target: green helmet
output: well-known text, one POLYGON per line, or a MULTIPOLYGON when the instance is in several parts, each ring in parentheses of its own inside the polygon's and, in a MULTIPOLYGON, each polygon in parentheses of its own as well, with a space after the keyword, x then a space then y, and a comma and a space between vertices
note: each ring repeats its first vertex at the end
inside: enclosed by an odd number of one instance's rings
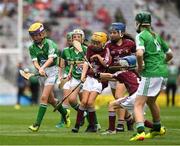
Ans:
POLYGON ((137 14, 135 18, 135 20, 141 24, 141 25, 145 24, 143 25, 150 24, 151 24, 151 14, 147 12, 141 12, 137 14))
POLYGON ((68 40, 73 38, 72 37, 73 32, 68 32, 66 36, 66 37, 68 40))

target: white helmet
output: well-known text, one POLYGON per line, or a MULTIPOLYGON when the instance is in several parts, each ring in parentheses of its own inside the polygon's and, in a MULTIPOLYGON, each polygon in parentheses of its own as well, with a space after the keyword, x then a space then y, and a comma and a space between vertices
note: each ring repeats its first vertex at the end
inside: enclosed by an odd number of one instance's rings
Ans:
POLYGON ((85 38, 85 35, 83 31, 84 30, 79 29, 75 29, 72 31, 72 35, 76 34, 80 34, 82 37, 83 42, 85 38))

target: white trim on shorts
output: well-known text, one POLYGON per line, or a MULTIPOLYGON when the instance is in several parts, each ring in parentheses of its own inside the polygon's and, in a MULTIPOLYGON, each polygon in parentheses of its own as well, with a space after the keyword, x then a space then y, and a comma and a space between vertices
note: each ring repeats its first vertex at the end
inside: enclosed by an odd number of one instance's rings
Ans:
POLYGON ((153 97, 157 96, 160 91, 165 87, 167 79, 162 77, 142 77, 137 91, 137 95, 144 96, 153 97))
POLYGON ((102 83, 100 82, 96 79, 92 77, 88 76, 87 77, 83 85, 83 90, 86 90, 90 92, 93 91, 100 93, 102 92, 102 83))

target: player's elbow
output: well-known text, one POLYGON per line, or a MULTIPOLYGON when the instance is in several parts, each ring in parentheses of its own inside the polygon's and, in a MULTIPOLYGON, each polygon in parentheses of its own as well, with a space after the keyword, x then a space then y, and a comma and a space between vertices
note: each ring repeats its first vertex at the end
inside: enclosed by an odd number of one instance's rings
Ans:
POLYGON ((166 56, 166 60, 167 62, 171 60, 173 58, 173 54, 171 53, 167 53, 166 56))
POLYGON ((136 57, 138 58, 143 56, 143 50, 140 49, 136 51, 136 57))

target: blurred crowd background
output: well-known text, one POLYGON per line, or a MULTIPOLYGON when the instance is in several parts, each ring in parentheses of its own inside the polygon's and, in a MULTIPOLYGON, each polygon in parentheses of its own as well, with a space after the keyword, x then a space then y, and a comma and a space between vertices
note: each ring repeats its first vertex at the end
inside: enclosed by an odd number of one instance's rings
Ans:
POLYGON ((18 71, 19 67, 26 68, 32 68, 32 64, 28 52, 28 47, 31 43, 27 30, 30 25, 31 24, 36 21, 42 22, 45 26, 48 32, 48 36, 52 38, 58 45, 59 50, 62 50, 66 45, 65 34, 75 28, 80 28, 84 30, 87 41, 93 31, 101 31, 108 32, 109 25, 113 22, 124 22, 127 26, 127 32, 135 36, 134 16, 138 12, 144 10, 150 11, 152 14, 152 25, 154 30, 159 33, 169 44, 173 51, 175 57, 173 61, 176 69, 180 70, 180 58, 179 60, 180 52, 180 0, 0 0, 0 104, 14 104, 17 100, 16 96, 19 86, 21 86, 25 87, 23 95, 32 98, 31 82, 23 81, 19 77, 18 71), (19 8, 21 2, 22 6, 21 17, 22 25, 22 48, 19 48, 18 33, 19 29, 18 24, 20 13, 19 8), (13 51, 17 49, 22 49, 22 51, 13 51))

